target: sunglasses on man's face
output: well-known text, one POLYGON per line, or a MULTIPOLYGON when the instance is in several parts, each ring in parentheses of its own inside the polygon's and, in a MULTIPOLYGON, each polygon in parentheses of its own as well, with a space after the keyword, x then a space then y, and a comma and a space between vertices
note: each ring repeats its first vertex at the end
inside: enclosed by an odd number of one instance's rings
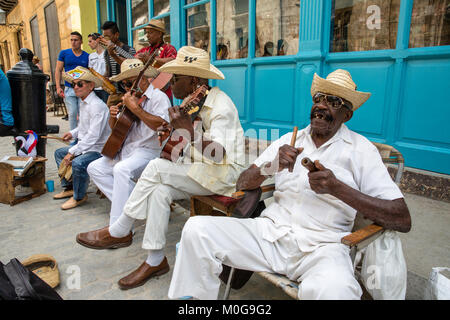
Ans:
POLYGON ((313 99, 314 104, 320 103, 324 101, 328 105, 332 107, 333 109, 337 110, 341 108, 343 106, 347 107, 350 111, 353 108, 347 104, 342 98, 336 96, 324 94, 319 92, 314 95, 312 99, 313 99))
POLYGON ((134 82, 132 81, 123 81, 121 82, 123 86, 127 88, 131 88, 132 87, 134 82))
POLYGON ((186 75, 179 75, 173 74, 173 75, 170 81, 172 83, 170 84, 175 84, 176 82, 182 78, 186 77, 190 77, 186 75))
POLYGON ((77 87, 77 86, 81 88, 82 87, 83 87, 85 83, 84 81, 80 81, 75 83, 74 81, 71 85, 73 89, 74 88, 77 87))

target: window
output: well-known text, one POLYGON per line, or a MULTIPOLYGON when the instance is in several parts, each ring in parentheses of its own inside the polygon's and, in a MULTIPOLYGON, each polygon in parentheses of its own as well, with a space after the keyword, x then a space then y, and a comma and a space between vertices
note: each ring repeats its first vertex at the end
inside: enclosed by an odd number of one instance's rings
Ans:
POLYGON ((292 55, 298 53, 299 33, 299 20, 300 12, 299 8, 300 4, 300 0, 282 0, 278 1, 268 0, 256 0, 256 23, 255 56, 259 57, 288 55, 292 55))
POLYGON ((420 47, 437 46, 450 45, 450 0, 423 0, 419 1, 415 0, 413 5, 409 43, 409 47, 420 47))
POLYGON ((216 42, 217 46, 216 53, 216 59, 219 60, 243 58, 247 57, 247 48, 244 48, 248 40, 248 0, 235 0, 231 1, 227 0, 217 0, 217 14, 216 21, 217 29, 216 42))
POLYGON ((100 19, 99 26, 102 26, 104 22, 108 20, 107 17, 107 0, 99 0, 99 4, 98 9, 99 7, 99 13, 100 19))
POLYGON ((135 27, 148 23, 148 0, 132 0, 132 26, 135 27))
POLYGON ((187 45, 197 47, 209 52, 210 50, 210 45, 209 41, 210 37, 210 25, 209 21, 210 13, 210 3, 200 5, 196 6, 187 9, 186 20, 187 18, 187 45))
POLYGON ((133 42, 133 46, 136 51, 136 52, 145 47, 149 46, 149 43, 148 43, 145 31, 145 29, 141 28, 142 29, 137 29, 132 31, 133 42))
POLYGON ((333 13, 331 27, 331 38, 330 50, 334 52, 360 51, 390 49, 395 49, 400 5, 400 0, 392 0, 388 1, 382 0, 333 0, 333 13))
POLYGON ((170 12, 170 0, 154 0, 153 11, 153 16, 159 16, 170 12))

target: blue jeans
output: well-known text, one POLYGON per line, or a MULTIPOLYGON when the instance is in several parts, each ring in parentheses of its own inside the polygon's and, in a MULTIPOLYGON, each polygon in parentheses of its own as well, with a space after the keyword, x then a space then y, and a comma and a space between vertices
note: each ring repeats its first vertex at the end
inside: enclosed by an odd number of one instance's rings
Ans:
POLYGON ((79 106, 80 102, 81 99, 76 96, 73 88, 69 87, 65 87, 64 92, 65 97, 64 100, 66 106, 68 111, 69 122, 70 130, 72 130, 77 127, 78 123, 79 106))
MULTIPOLYGON (((70 189, 70 187, 73 187, 74 194, 73 196, 76 201, 83 199, 85 195, 88 188, 90 179, 87 170, 88 165, 102 156, 99 152, 87 152, 83 154, 75 157, 72 161, 72 182, 68 182, 64 177, 61 181, 61 186, 66 189, 70 189)), ((63 159, 67 154, 71 146, 67 146, 56 150, 54 156, 57 164, 57 168, 59 168, 60 164, 63 159)))

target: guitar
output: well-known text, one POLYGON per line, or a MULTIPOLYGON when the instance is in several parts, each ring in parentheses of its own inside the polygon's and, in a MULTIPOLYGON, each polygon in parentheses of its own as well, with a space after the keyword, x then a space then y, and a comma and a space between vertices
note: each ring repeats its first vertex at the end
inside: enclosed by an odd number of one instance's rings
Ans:
MULTIPOLYGON (((190 142, 181 135, 176 133, 178 131, 168 124, 164 124, 164 131, 159 131, 158 134, 160 142, 166 140, 161 152, 160 157, 176 163, 182 155, 185 146, 190 142)), ((198 115, 209 93, 208 86, 202 85, 191 94, 185 98, 180 106, 181 111, 191 116, 191 120, 194 124, 194 131, 201 121, 198 115)))
MULTIPOLYGON (((121 148, 134 122, 139 119, 122 103, 120 106, 121 108, 120 113, 118 116, 111 133, 102 150, 102 154, 111 158, 115 157, 121 148)), ((139 84, 146 70, 154 63, 154 59, 158 53, 158 50, 155 50, 140 72, 131 89, 131 93, 137 95, 135 96, 140 96, 141 92, 140 91, 139 84)))

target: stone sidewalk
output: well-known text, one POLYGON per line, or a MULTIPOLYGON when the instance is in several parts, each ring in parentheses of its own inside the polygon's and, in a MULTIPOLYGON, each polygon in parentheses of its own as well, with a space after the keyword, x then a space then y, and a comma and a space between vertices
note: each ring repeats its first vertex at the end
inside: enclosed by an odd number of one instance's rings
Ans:
MULTIPOLYGON (((145 227, 142 223, 136 226, 133 244, 129 247, 113 250, 91 250, 76 244, 75 237, 77 233, 104 227, 108 224, 110 204, 107 199, 100 199, 95 193, 96 188, 91 184, 88 191, 89 200, 83 206, 64 212, 59 208, 63 200, 57 201, 52 199, 54 193, 47 193, 39 197, 12 207, 0 203, 0 260, 4 263, 15 257, 22 260, 33 254, 44 253, 54 256, 59 266, 61 283, 57 290, 64 299, 168 299, 167 293, 173 271, 151 280, 139 288, 123 291, 118 288, 117 281, 140 265, 145 259, 148 253, 140 247, 145 227)), ((412 215, 413 223, 412 231, 407 234, 400 234, 409 271, 407 299, 421 299, 425 284, 432 267, 437 266, 450 266, 450 235, 447 230, 450 225, 450 204, 413 195, 407 193, 405 196, 412 215)), ((289 299, 282 291, 255 274, 240 291, 232 291, 230 299, 259 299, 266 300, 289 299)), ((179 208, 172 213, 168 231, 166 253, 170 266, 173 267, 175 260, 175 245, 179 241, 183 225, 189 217, 189 213, 179 208)), ((55 180, 55 193, 61 190, 57 176, 57 169, 53 156, 54 150, 65 145, 56 140, 48 140, 46 150, 48 160, 46 166, 46 180, 55 180)), ((11 137, 0 138, 0 156, 15 154, 11 137)), ((61 134, 68 130, 68 122, 60 119, 49 112, 47 116, 47 124, 59 124, 61 134)), ((224 293, 222 285, 220 296, 224 293)))

